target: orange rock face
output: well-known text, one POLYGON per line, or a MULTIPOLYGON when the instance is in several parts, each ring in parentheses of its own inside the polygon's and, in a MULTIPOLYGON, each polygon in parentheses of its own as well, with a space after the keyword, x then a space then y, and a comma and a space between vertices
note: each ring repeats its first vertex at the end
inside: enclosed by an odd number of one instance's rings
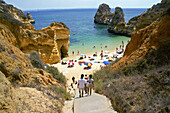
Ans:
POLYGON ((165 14, 159 19, 158 19, 150 25, 145 28, 138 31, 132 34, 131 39, 131 40, 126 47, 125 53, 124 54, 122 58, 119 62, 112 66, 116 69, 119 67, 124 67, 122 66, 127 65, 133 63, 133 62, 138 60, 144 57, 149 50, 150 49, 156 49, 161 45, 167 44, 170 43, 170 20, 170 12, 168 11, 169 12, 165 14))
POLYGON ((0 71, 5 74, 6 78, 8 78, 8 80, 17 82, 21 84, 30 85, 33 81, 34 83, 35 79, 39 81, 39 83, 45 86, 50 85, 57 84, 56 80, 52 77, 52 75, 42 70, 38 69, 33 69, 33 67, 30 61, 29 57, 28 57, 21 51, 17 48, 11 44, 0 34, 0 71))
POLYGON ((60 62, 61 58, 69 56, 68 55, 69 43, 70 32, 66 25, 64 23, 60 22, 61 23, 55 22, 51 23, 48 27, 44 28, 41 29, 43 30, 35 30, 35 29, 31 23, 34 21, 30 13, 27 14, 27 16, 19 9, 16 8, 1 1, 0 6, 1 11, 0 14, 0 33, 12 44, 19 48, 24 52, 29 52, 33 50, 36 50, 40 54, 42 59, 44 63, 51 63, 49 64, 60 62))
POLYGON ((25 26, 21 27, 20 30, 21 37, 18 39, 20 43, 20 45, 19 46, 22 51, 26 53, 27 52, 31 52, 29 51, 34 50, 38 51, 41 56, 42 60, 46 63, 50 63, 50 64, 59 62, 60 61, 62 57, 67 57, 68 55, 69 43, 70 32, 68 28, 62 23, 61 23, 53 22, 55 23, 51 23, 49 27, 44 28, 41 30, 30 29, 25 26))

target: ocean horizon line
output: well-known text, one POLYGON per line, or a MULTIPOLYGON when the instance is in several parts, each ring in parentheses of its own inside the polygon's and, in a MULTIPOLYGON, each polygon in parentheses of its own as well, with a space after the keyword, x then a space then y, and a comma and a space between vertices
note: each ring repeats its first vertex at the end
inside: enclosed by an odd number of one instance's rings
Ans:
MULTIPOLYGON (((23 10, 24 12, 27 11, 46 11, 50 10, 48 11, 57 10, 83 10, 92 9, 96 9, 97 10, 99 8, 67 8, 63 9, 65 8, 57 9, 58 8, 54 9, 56 8, 52 9, 33 9, 23 10)), ((121 8, 124 9, 149 9, 147 8, 121 8)), ((111 8, 111 10, 115 9, 116 8, 111 8)))

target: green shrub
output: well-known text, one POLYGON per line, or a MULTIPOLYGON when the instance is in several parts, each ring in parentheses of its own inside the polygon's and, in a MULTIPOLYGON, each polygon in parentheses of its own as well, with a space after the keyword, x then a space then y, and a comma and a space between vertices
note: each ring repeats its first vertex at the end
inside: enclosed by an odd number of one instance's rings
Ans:
POLYGON ((38 53, 39 52, 33 51, 30 53, 30 59, 32 64, 35 68, 44 69, 44 66, 42 61, 38 53))
POLYGON ((45 71, 53 75, 53 76, 57 81, 58 79, 58 82, 65 84, 66 84, 66 78, 63 74, 59 72, 57 68, 52 66, 49 66, 45 68, 45 71))

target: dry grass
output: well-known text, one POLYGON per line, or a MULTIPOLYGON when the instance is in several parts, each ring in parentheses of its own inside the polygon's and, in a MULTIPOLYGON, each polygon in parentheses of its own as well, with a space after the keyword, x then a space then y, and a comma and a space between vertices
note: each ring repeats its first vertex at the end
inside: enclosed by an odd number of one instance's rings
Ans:
POLYGON ((142 59, 139 61, 113 72, 111 69, 111 65, 95 73, 94 80, 95 78, 95 86, 96 92, 101 93, 105 95, 110 98, 113 106, 118 112, 123 112, 121 113, 128 112, 130 113, 135 112, 142 112, 146 113, 151 112, 156 112, 161 110, 165 111, 169 109, 170 104, 168 100, 170 100, 170 95, 169 97, 170 91, 170 53, 167 51, 170 51, 170 47, 167 45, 163 45, 165 46, 162 46, 156 50, 150 50, 146 56, 142 59))

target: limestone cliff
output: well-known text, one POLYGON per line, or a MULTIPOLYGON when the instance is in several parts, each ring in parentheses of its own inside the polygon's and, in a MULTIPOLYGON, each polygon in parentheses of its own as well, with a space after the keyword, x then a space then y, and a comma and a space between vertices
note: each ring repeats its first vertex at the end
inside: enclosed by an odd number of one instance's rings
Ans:
POLYGON ((46 28, 42 28, 42 30, 36 30, 30 22, 34 22, 31 15, 28 12, 27 16, 20 10, 14 7, 3 2, 4 3, 0 3, 1 8, 0 17, 1 30, 1 34, 7 39, 14 45, 24 52, 29 52, 33 50, 35 50, 39 52, 44 63, 55 63, 60 62, 61 58, 66 57, 68 56, 69 40, 68 40, 70 36, 70 32, 66 25, 64 23, 60 22, 61 23, 56 22, 52 23, 47 27, 46 28), (9 29, 4 29, 4 28, 8 28, 9 29))
POLYGON ((125 53, 122 58, 112 64, 112 66, 107 66, 94 74, 95 86, 95 91, 101 93, 105 95, 110 99, 113 106, 115 110, 121 113, 168 113, 170 110, 169 96, 170 92, 170 76, 169 78, 170 72, 170 35, 170 8, 162 17, 158 19, 148 26, 134 33, 132 33, 131 40, 126 47, 125 53))
POLYGON ((22 12, 23 11, 17 8, 12 5, 6 4, 5 2, 1 1, 0 4, 0 11, 1 15, 2 13, 6 14, 10 14, 11 16, 17 20, 21 21, 23 23, 29 23, 34 21, 35 22, 32 17, 31 14, 28 13, 27 16, 22 12))
MULTIPOLYGON (((161 3, 156 4, 158 5, 153 5, 152 8, 150 8, 146 11, 140 15, 132 18, 133 19, 130 19, 128 23, 126 24, 128 25, 123 26, 121 26, 117 25, 111 23, 113 23, 112 21, 108 28, 108 31, 111 32, 123 35, 130 36, 131 36, 132 32, 137 31, 144 28, 149 25, 162 16, 165 11, 167 11, 168 8, 170 8, 170 1, 168 0, 162 0, 161 3)), ((111 20, 114 21, 114 19, 111 20)))
POLYGON ((33 24, 34 22, 35 24, 35 20, 31 17, 33 16, 28 12, 26 16, 28 18, 29 22, 33 24))
POLYGON ((100 5, 94 17, 94 21, 95 23, 104 24, 109 24, 111 19, 113 15, 113 13, 111 13, 111 7, 110 9, 109 5, 103 3, 103 4, 100 5))
POLYGON ((162 45, 166 45, 170 43, 170 20, 170 9, 160 18, 159 18, 150 25, 145 28, 133 33, 132 32, 131 40, 126 47, 126 49, 122 59, 115 65, 113 65, 113 67, 118 68, 118 67, 122 67, 126 65, 128 65, 136 61, 137 61, 146 56, 146 54, 150 53, 151 51, 156 50, 162 45))
POLYGON ((46 27, 41 30, 30 29, 25 26, 21 27, 20 30, 21 37, 19 38, 18 39, 20 49, 24 52, 31 52, 29 51, 34 50, 38 51, 41 56, 42 60, 46 63, 55 63, 60 62, 61 58, 66 57, 68 56, 69 42, 70 32, 68 28, 63 23, 53 22, 55 23, 51 23, 50 26, 46 27))
MULTIPOLYGON (((13 36, 10 32, 9 34, 7 28, 3 28, 3 30, 6 36, 0 34, 0 87, 1 85, 0 92, 0 112, 11 112, 15 113, 20 112, 60 112, 61 107, 63 103, 54 98, 48 97, 51 92, 48 91, 49 84, 50 85, 54 85, 59 87, 63 86, 57 82, 53 77, 52 75, 48 73, 41 69, 37 69, 33 67, 28 56, 26 55, 19 49, 13 45, 8 41, 7 37, 12 39, 13 39, 13 36), (25 87, 20 87, 23 86, 25 87), (35 88, 30 88, 33 87, 35 88)), ((54 92, 52 95, 53 96, 54 92)))
POLYGON ((111 23, 109 25, 108 31, 110 31, 116 34, 119 34, 120 32, 122 33, 125 31, 122 29, 126 26, 127 26, 125 22, 123 9, 119 7, 116 7, 114 12, 113 15, 111 23))

